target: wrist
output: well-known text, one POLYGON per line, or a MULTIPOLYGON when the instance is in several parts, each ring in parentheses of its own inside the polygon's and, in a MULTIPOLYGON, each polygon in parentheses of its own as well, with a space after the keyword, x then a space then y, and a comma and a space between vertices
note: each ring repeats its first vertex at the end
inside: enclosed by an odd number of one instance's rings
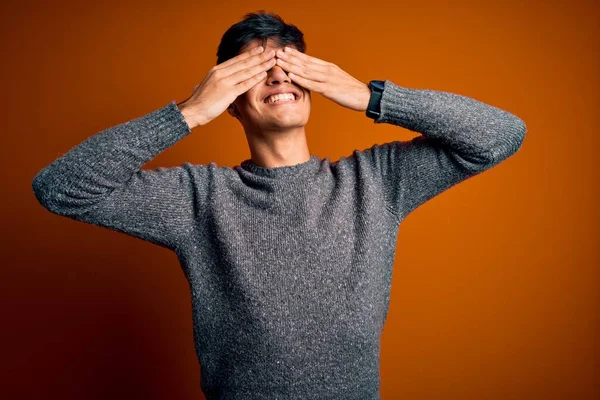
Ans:
POLYGON ((178 108, 183 116, 186 122, 190 129, 190 130, 198 126, 203 125, 205 124, 200 121, 199 122, 197 115, 193 113, 193 110, 183 102, 178 104, 177 103, 178 108))
POLYGON ((360 107, 359 111, 364 112, 367 110, 369 103, 371 95, 371 91, 368 85, 369 84, 364 84, 364 88, 363 93, 360 99, 360 107))

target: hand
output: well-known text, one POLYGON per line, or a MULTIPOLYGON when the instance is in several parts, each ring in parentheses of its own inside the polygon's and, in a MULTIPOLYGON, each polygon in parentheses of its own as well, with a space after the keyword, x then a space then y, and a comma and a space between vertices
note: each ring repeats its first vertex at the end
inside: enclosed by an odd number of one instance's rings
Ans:
POLYGON ((291 80, 307 89, 318 93, 342 106, 358 111, 366 111, 369 101, 371 93, 368 85, 356 79, 344 71, 336 65, 305 54, 292 48, 286 47, 284 51, 279 49, 276 54, 277 58, 277 65, 287 72, 291 80))
POLYGON ((258 46, 211 68, 202 82, 194 87, 192 96, 182 102, 177 104, 191 129, 196 126, 206 124, 224 112, 230 104, 234 102, 238 96, 244 93, 266 78, 268 70, 275 65, 274 51, 264 52, 263 46, 258 46))

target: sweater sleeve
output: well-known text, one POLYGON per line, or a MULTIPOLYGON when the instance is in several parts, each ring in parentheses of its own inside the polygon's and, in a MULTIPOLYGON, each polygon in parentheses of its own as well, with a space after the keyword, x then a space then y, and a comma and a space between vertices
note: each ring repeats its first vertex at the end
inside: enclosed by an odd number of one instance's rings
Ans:
POLYGON ((521 147, 526 131, 526 125, 520 118, 508 112, 468 97, 447 92, 401 87, 386 80, 381 101, 381 115, 373 122, 393 124, 422 134, 410 140, 392 142, 374 146, 371 155, 378 175, 382 178, 386 205, 400 221, 421 204, 453 186, 496 165, 513 154, 521 147))
POLYGON ((191 222, 197 212, 197 193, 202 192, 202 188, 194 188, 195 182, 203 182, 203 177, 193 179, 195 175, 206 170, 194 168, 188 163, 173 168, 141 169, 144 164, 190 133, 190 129, 174 101, 146 115, 112 127, 95 134, 76 146, 36 174, 32 183, 33 191, 40 204, 50 212, 76 220, 109 228, 173 250, 185 229, 193 226, 191 222))

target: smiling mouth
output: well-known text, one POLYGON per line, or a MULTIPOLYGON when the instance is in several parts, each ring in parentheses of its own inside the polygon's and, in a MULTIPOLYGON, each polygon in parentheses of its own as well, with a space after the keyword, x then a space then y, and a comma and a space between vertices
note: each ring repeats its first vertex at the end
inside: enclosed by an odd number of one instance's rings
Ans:
POLYGON ((299 96, 294 93, 290 93, 294 96, 294 99, 293 100, 288 98, 274 101, 275 102, 270 102, 268 101, 271 96, 268 96, 266 99, 265 97, 264 103, 271 105, 286 104, 295 103, 299 100, 299 96))

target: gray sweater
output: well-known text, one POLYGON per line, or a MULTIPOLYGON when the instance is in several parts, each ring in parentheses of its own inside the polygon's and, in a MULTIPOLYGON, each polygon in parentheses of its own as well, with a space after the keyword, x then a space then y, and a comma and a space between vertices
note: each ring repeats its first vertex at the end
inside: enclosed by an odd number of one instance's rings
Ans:
POLYGON ((201 368, 201 387, 207 399, 234 399, 371 400, 380 399, 380 340, 388 309, 397 235, 401 221, 418 206, 447 189, 498 164, 520 148, 527 128, 523 121, 511 113, 467 97, 447 92, 400 87, 387 80, 381 102, 381 115, 375 123, 390 123, 422 134, 410 140, 390 142, 357 151, 334 162, 311 155, 310 160, 297 165, 272 168, 261 167, 246 159, 234 168, 186 163, 170 168, 142 169, 143 165, 191 132, 174 101, 157 110, 94 134, 40 171, 32 181, 33 191, 43 207, 52 213, 121 232, 175 251, 190 287, 195 348, 201 368))

